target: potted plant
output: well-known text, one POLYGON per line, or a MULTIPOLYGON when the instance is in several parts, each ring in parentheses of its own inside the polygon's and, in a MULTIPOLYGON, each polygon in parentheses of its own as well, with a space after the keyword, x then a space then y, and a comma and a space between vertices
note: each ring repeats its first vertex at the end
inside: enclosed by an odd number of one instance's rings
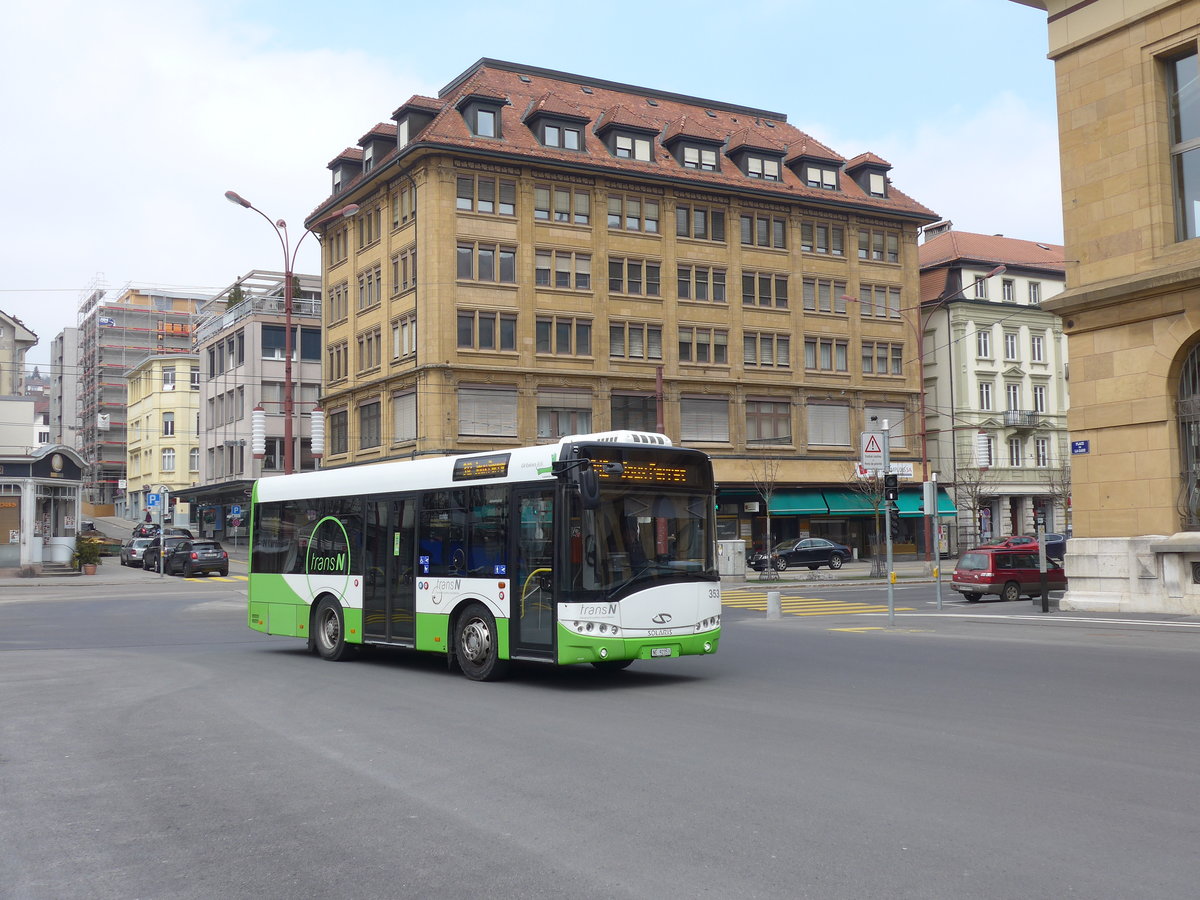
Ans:
POLYGON ((75 567, 81 569, 85 575, 94 575, 101 556, 101 545, 99 541, 77 537, 73 559, 75 567))

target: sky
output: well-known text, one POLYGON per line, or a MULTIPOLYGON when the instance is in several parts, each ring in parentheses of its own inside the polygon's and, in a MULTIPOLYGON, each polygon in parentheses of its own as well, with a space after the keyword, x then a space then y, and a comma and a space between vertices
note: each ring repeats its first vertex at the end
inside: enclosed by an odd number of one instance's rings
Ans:
MULTIPOLYGON (((10 173, 3 194, 8 236, 0 244, 0 310, 18 318, 40 337, 26 361, 48 368, 52 338, 65 327, 76 325, 80 300, 92 286, 118 292, 127 285, 214 294, 251 269, 282 269, 281 246, 265 220, 223 199, 233 189, 273 218, 288 221, 293 242, 303 234, 303 218, 330 193, 328 162, 414 94, 433 95, 483 56, 772 111, 848 158, 869 150, 891 162, 893 184, 963 230, 1061 244, 1062 230, 1053 65, 1046 57, 1046 13, 1006 0, 860 0, 842 5, 814 0, 742 0, 738 3, 611 0, 593 4, 510 0, 504 4, 458 0, 451 15, 437 3, 292 0, 42 0, 7 7, 0 37, 0 105, 6 121, 0 140, 0 170, 10 173)), ((300 247, 296 270, 319 274, 317 243, 311 236, 300 247)))

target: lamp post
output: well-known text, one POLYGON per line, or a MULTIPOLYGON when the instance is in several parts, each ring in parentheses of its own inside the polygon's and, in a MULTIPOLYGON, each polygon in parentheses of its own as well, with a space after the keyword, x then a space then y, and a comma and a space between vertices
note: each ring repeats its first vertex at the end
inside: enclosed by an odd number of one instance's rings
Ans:
MULTIPOLYGON (((226 191, 224 195, 230 202, 258 213, 271 225, 280 242, 284 260, 285 350, 283 411, 284 419, 284 474, 292 474, 294 470, 294 440, 293 427, 294 405, 294 389, 292 371, 293 339, 293 282, 295 262, 300 245, 311 231, 307 227, 294 246, 290 246, 286 221, 282 219, 274 220, 234 191, 226 191)), ((342 217, 351 217, 359 211, 359 206, 351 202, 320 222, 342 217)))
MULTIPOLYGON (((905 322, 913 329, 918 367, 919 391, 918 390, 919 412, 918 423, 922 469, 922 484, 929 481, 929 466, 927 442, 926 397, 924 370, 923 327, 931 314, 967 290, 967 285, 963 285, 951 293, 928 304, 921 304, 900 309, 903 314, 915 311, 915 322, 904 315, 905 322)), ((932 517, 928 509, 924 517, 925 557, 927 562, 932 561, 932 517)), ((1002 264, 990 270, 982 279, 986 281, 1007 271, 1007 266, 1002 264)), ((860 302, 858 297, 843 294, 842 299, 851 302, 860 302)))

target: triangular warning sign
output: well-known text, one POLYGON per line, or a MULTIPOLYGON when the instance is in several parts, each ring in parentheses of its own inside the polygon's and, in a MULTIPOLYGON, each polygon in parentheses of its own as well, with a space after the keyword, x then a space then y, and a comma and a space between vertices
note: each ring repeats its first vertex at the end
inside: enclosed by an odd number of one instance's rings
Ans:
POLYGON ((882 453, 882 449, 878 441, 876 436, 872 434, 868 436, 867 441, 863 449, 863 453, 882 453))

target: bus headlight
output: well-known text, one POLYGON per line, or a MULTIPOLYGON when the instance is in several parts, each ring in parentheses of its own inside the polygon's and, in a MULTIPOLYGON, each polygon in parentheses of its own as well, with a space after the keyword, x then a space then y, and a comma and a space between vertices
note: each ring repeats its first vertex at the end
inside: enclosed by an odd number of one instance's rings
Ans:
POLYGON ((608 654, 608 650, 605 648, 600 648, 598 652, 599 657, 603 660, 607 658, 608 654))

